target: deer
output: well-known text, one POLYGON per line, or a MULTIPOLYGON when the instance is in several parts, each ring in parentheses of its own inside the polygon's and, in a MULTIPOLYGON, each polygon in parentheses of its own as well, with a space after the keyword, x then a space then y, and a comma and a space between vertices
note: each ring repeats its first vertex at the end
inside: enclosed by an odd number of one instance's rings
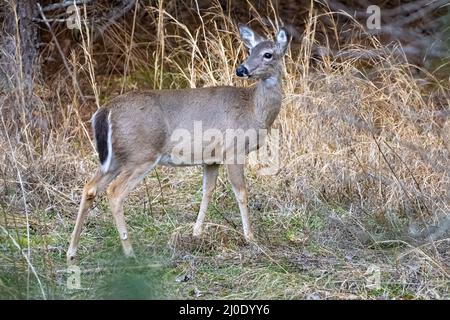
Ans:
MULTIPOLYGON (((95 145, 99 158, 100 165, 95 174, 84 186, 78 213, 67 253, 67 261, 69 265, 74 263, 83 225, 96 196, 105 191, 107 196, 110 209, 121 241, 123 252, 126 257, 133 257, 134 253, 125 221, 123 208, 126 198, 157 165, 168 166, 176 166, 203 165, 202 197, 197 218, 193 228, 193 237, 201 237, 208 204, 213 194, 221 165, 226 166, 227 176, 238 204, 242 222, 244 239, 250 243, 255 242, 248 205, 248 195, 244 173, 245 163, 226 162, 220 161, 219 154, 229 151, 229 147, 222 143, 212 156, 192 152, 188 155, 192 161, 181 161, 173 150, 179 142, 171 138, 177 129, 181 128, 190 133, 194 122, 201 122, 203 128, 211 128, 222 133, 228 129, 257 130, 270 128, 280 111, 283 97, 282 91, 283 59, 288 47, 290 35, 283 26, 278 30, 274 40, 266 39, 246 25, 239 25, 239 31, 242 42, 249 51, 249 57, 235 69, 237 77, 256 80, 256 84, 249 87, 222 86, 180 89, 167 89, 143 91, 132 91, 115 97, 107 104, 97 109, 92 118, 92 126, 95 145)), ((245 148, 238 149, 246 154, 260 148, 261 142, 250 142, 246 139, 245 148)), ((203 144, 199 148, 206 148, 203 144)))

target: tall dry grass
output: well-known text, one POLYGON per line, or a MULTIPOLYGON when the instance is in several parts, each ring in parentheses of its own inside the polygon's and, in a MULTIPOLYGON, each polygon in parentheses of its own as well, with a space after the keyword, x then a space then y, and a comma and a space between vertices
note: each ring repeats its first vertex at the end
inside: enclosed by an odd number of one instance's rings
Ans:
MULTIPOLYGON (((400 243, 433 265, 422 281, 431 281, 428 276, 435 273, 440 280, 449 278, 448 233, 450 226, 450 160, 449 81, 436 78, 424 69, 418 75, 405 59, 370 36, 355 21, 355 39, 340 49, 353 53, 349 58, 326 56, 319 62, 312 63, 317 31, 323 28, 317 15, 311 14, 307 21, 305 33, 294 43, 285 60, 284 98, 281 112, 274 125, 281 133, 281 168, 275 176, 264 177, 256 176, 254 168, 249 168, 248 178, 254 205, 262 205, 263 214, 270 216, 274 226, 279 226, 288 216, 316 214, 322 216, 327 227, 311 241, 330 244, 343 250, 379 248, 392 243, 400 243), (358 57, 378 52, 362 64, 358 57)), ((41 298, 46 296, 39 278, 52 279, 57 264, 52 257, 51 250, 66 250, 63 246, 55 249, 44 242, 34 246, 29 233, 41 233, 58 238, 60 228, 71 230, 83 181, 90 175, 97 161, 92 144, 88 120, 97 106, 119 93, 140 88, 171 88, 225 85, 250 85, 234 77, 234 70, 247 54, 240 43, 236 24, 215 0, 206 14, 191 10, 199 26, 187 24, 165 7, 166 3, 161 0, 156 7, 135 7, 131 24, 116 24, 106 31, 103 46, 91 42, 89 24, 82 24, 80 46, 72 51, 61 70, 50 77, 49 82, 36 86, 32 120, 24 115, 29 102, 21 100, 20 88, 2 97, 1 103, 0 172, 0 192, 2 239, 1 257, 5 266, 28 269, 28 284, 38 279, 41 289, 41 298), (151 19, 155 33, 145 32, 136 23, 136 13, 143 10, 151 19), (38 260, 41 269, 36 272, 33 266, 38 260), (143 42, 142 37, 149 37, 150 42, 143 42)), ((250 23, 259 27, 268 36, 272 36, 282 22, 272 9, 273 17, 261 17, 250 23)), ((176 174, 177 183, 190 180, 200 172, 188 168, 185 173, 176 174)), ((177 201, 177 192, 171 192, 167 200, 170 206, 190 207, 177 201)), ((271 247, 271 240, 262 238, 262 246, 271 247)))

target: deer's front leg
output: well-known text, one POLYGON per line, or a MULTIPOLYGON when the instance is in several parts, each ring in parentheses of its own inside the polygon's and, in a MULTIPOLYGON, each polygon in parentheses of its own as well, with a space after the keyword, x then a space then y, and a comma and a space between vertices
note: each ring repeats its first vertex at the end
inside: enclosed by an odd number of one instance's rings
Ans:
POLYGON ((252 230, 249 216, 248 203, 248 196, 245 182, 244 171, 244 165, 240 164, 231 164, 227 166, 228 173, 228 177, 231 183, 236 199, 238 203, 242 219, 244 234, 246 241, 254 241, 254 238, 252 230))
POLYGON ((206 213, 209 202, 215 188, 216 182, 218 175, 219 169, 219 165, 204 165, 203 184, 203 192, 202 199, 199 212, 196 223, 195 223, 193 231, 193 237, 199 237, 202 232, 202 228, 206 213))
POLYGON ((114 177, 114 173, 103 173, 99 170, 91 180, 87 182, 83 190, 83 193, 77 217, 76 222, 71 238, 69 247, 67 253, 67 262, 69 266, 75 264, 76 254, 84 221, 85 221, 88 214, 89 207, 91 206, 96 196, 100 193, 104 191, 108 184, 112 181, 114 177))

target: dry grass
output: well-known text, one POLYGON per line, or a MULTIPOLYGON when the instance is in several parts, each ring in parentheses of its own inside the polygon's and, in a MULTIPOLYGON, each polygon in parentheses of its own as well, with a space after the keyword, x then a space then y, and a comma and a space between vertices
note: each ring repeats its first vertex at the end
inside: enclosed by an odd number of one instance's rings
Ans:
MULTIPOLYGON (((147 273, 155 259, 160 263, 165 297, 198 298, 308 298, 413 298, 418 299, 449 298, 450 157, 449 82, 436 79, 427 70, 415 76, 410 65, 362 31, 355 23, 355 33, 369 45, 362 47, 356 39, 342 50, 362 53, 375 50, 380 53, 362 66, 357 59, 327 58, 313 65, 311 59, 316 32, 321 27, 316 15, 309 18, 301 47, 293 47, 286 59, 285 94, 282 110, 274 126, 280 129, 282 166, 275 176, 257 176, 255 168, 250 167, 247 173, 258 244, 250 247, 242 241, 239 218, 230 189, 222 174, 208 217, 209 222, 204 239, 194 242, 189 235, 200 200, 200 168, 177 169, 159 168, 131 198, 127 207, 129 223, 140 260, 133 265, 116 263, 120 247, 105 201, 99 200, 92 213, 81 242, 81 265, 86 269, 98 267, 95 272, 86 272, 85 283, 90 282, 90 290, 69 291, 57 271, 64 268, 64 252, 74 220, 83 183, 96 166, 97 159, 92 147, 87 120, 99 101, 107 100, 118 93, 144 87, 167 88, 249 84, 235 80, 234 70, 247 53, 238 43, 236 25, 217 5, 200 18, 199 28, 187 26, 163 10, 165 1, 160 1, 160 7, 139 8, 154 17, 156 36, 150 46, 139 41, 140 29, 116 24, 108 31, 104 47, 93 45, 87 36, 88 26, 83 26, 82 50, 74 50, 67 62, 69 69, 53 74, 51 83, 36 88, 32 122, 25 114, 20 89, 2 97, 0 183, 0 284, 1 298, 81 298, 104 297, 104 283, 118 274, 133 274, 131 283, 153 283, 153 272, 147 273), (365 272, 372 264, 381 269, 381 285, 375 289, 367 288, 365 272), (105 55, 109 58, 106 65, 125 65, 124 73, 97 74, 105 55)), ((128 289, 139 294, 131 297, 148 297, 151 286, 128 289)), ((264 28, 269 36, 277 29, 277 20, 264 28)), ((251 23, 264 25, 262 20, 251 23)))

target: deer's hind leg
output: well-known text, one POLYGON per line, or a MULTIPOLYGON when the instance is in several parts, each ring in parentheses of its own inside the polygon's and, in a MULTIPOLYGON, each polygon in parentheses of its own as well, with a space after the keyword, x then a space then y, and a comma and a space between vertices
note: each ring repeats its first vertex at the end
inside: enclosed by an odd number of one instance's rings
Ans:
POLYGON ((76 221, 74 229, 72 233, 69 247, 67 253, 67 264, 73 264, 75 260, 79 241, 83 225, 87 217, 88 211, 92 204, 96 196, 105 190, 108 185, 114 178, 116 174, 115 172, 110 172, 104 173, 99 169, 96 173, 85 185, 83 189, 82 197, 76 221))
POLYGON ((229 182, 230 181, 240 210, 242 221, 245 239, 250 242, 254 241, 254 237, 252 229, 251 224, 250 216, 248 206, 248 194, 245 181, 244 172, 244 165, 240 164, 227 164, 229 182))
POLYGON ((123 204, 129 194, 144 178, 156 165, 158 161, 155 158, 153 161, 149 161, 139 165, 129 165, 123 169, 117 177, 110 185, 107 190, 108 197, 110 206, 121 241, 125 256, 130 257, 134 256, 132 247, 126 225, 124 215, 123 204))

